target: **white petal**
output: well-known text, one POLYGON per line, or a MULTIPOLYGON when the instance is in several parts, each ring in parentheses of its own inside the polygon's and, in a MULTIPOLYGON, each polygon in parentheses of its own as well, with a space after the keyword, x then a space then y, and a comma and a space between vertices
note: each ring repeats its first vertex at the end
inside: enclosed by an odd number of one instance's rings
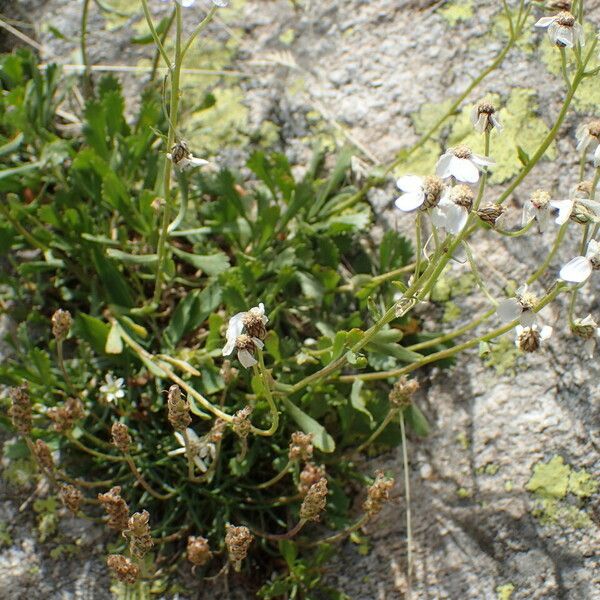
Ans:
POLYGON ((459 245, 452 255, 451 259, 456 262, 460 264, 464 264, 467 262, 468 258, 466 251, 463 244, 459 245))
POLYGON ((574 204, 574 200, 552 200, 550 203, 551 206, 559 210, 558 216, 555 220, 556 224, 562 225, 568 221, 571 214, 573 210, 574 204))
POLYGON ((586 254, 586 258, 590 259, 600 254, 600 243, 595 240, 592 239, 588 244, 586 254))
POLYGON ((479 133, 484 133, 485 130, 487 126, 488 121, 488 117, 485 113, 481 113, 478 118, 475 124, 474 125, 475 130, 479 133))
POLYGON ((186 448, 182 447, 168 452, 167 455, 170 456, 175 456, 179 455, 184 454, 186 450, 184 449, 186 448))
POLYGON ((430 216, 432 222, 435 227, 440 228, 445 227, 446 219, 446 215, 442 208, 441 209, 439 206, 432 209, 430 216))
POLYGON ((573 34, 575 41, 577 41, 582 48, 585 46, 585 35, 583 29, 583 28, 580 23, 576 22, 573 26, 573 34))
POLYGON ((395 207, 405 212, 409 212, 421 207, 425 199, 425 195, 422 190, 413 192, 405 193, 395 200, 395 207))
POLYGON ((476 105, 472 108, 470 118, 471 118, 471 122, 476 128, 480 119, 480 118, 477 105, 476 105))
POLYGON ((594 157, 593 162, 595 168, 596 168, 600 167, 600 145, 598 145, 594 153, 594 157))
POLYGON ((186 428, 186 432, 189 440, 191 444, 199 444, 200 440, 200 439, 194 430, 190 428, 186 428))
POLYGON ((229 343, 232 339, 235 343, 236 338, 241 335, 244 327, 243 322, 246 312, 239 312, 230 318, 227 329, 226 334, 226 338, 229 343))
POLYGON ((183 447, 185 446, 185 441, 183 435, 179 432, 175 432, 175 434, 174 434, 179 444, 183 447))
POLYGON ((541 340, 546 340, 551 337, 551 336, 553 332, 553 328, 550 326, 546 325, 544 326, 543 326, 540 332, 540 336, 541 340))
POLYGON ((582 256, 578 256, 567 263, 561 270, 559 276, 565 281, 572 283, 581 283, 587 280, 590 276, 592 272, 592 266, 590 261, 586 258, 582 256))
POLYGON ((509 322, 514 320, 518 318, 521 314, 523 310, 521 305, 516 298, 509 298, 501 300, 496 309, 496 312, 500 318, 504 322, 509 322))
POLYGON ((416 192, 422 190, 423 180, 421 177, 414 175, 407 175, 399 178, 396 182, 397 187, 404 192, 416 192))
POLYGON ((184 7, 189 7, 193 5, 195 1, 196 0, 176 0, 184 7))
POLYGON ((254 337, 252 339, 254 343, 257 347, 258 348, 262 350, 264 348, 264 344, 263 341, 258 338, 254 337))
POLYGON ((194 462, 197 467, 202 473, 206 473, 208 469, 207 465, 205 463, 200 457, 196 456, 195 458, 194 456, 194 462))
POLYGON ((225 346, 223 347, 222 352, 222 356, 229 356, 234 351, 236 342, 235 338, 233 338, 228 340, 225 346))
POLYGON ((213 4, 219 7, 223 8, 228 6, 228 0, 212 0, 213 4))
POLYGON ((520 323, 525 327, 534 327, 537 316, 536 313, 530 310, 526 310, 521 313, 520 319, 520 323))
POLYGON ((483 156, 475 154, 472 154, 471 158, 470 160, 477 165, 486 166, 492 166, 496 163, 493 160, 488 157, 483 156))
POLYGON ((437 163, 436 168, 436 173, 439 177, 444 178, 449 178, 452 174, 449 169, 451 161, 454 156, 451 152, 447 152, 441 156, 437 163))
POLYGON ((504 128, 504 127, 499 118, 494 115, 491 115, 491 119, 494 126, 498 132, 502 132, 504 128))
POLYGON ((238 351, 238 359, 242 365, 246 368, 250 368, 257 364, 257 361, 248 350, 244 349, 238 351))
POLYGON ((259 301, 258 307, 257 307, 260 313, 264 316, 265 314, 265 310, 264 303, 260 302, 259 301))
POLYGON ((467 183, 476 183, 479 179, 480 174, 476 165, 470 159, 464 159, 453 156, 452 155, 449 169, 452 175, 459 181, 467 183))
POLYGON ((210 161, 192 156, 189 160, 191 166, 204 166, 210 164, 211 164, 210 161))
POLYGON ((446 210, 446 221, 445 228, 450 234, 458 235, 462 230, 466 224, 469 216, 467 209, 461 206, 453 205, 446 210))
POLYGON ((538 20, 535 25, 537 27, 547 27, 554 22, 556 17, 552 16, 553 17, 543 17, 538 20))

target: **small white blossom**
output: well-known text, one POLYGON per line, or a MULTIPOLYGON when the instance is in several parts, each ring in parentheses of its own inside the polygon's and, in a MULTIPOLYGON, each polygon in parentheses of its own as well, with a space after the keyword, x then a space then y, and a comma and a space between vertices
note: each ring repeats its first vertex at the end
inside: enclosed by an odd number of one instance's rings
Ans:
POLYGON ((459 181, 467 183, 476 183, 479 179, 480 170, 484 167, 493 165, 495 163, 488 158, 474 154, 466 145, 462 145, 449 149, 440 158, 436 166, 436 174, 443 179, 448 178, 452 176, 459 181))
POLYGON ((395 206, 406 213, 422 207, 425 209, 432 208, 438 204, 444 190, 444 183, 437 177, 421 177, 413 175, 408 175, 397 179, 396 186, 404 193, 395 200, 395 206))
POLYGON ((561 279, 567 282, 579 284, 585 282, 591 275, 593 270, 600 270, 600 244, 595 240, 590 240, 585 256, 579 256, 574 258, 561 268, 560 275, 561 279))
POLYGON ((540 331, 537 325, 535 324, 529 327, 524 327, 521 325, 517 325, 515 329, 515 344, 522 352, 534 352, 538 350, 542 342, 550 338, 553 332, 553 328, 547 325, 543 326, 540 331))
POLYGON ((473 107, 471 114, 471 121, 476 131, 480 133, 488 132, 495 128, 499 132, 503 130, 503 126, 497 116, 495 107, 490 102, 483 102, 473 107))
POLYGON ((105 376, 105 384, 100 387, 100 391, 103 395, 104 401, 110 403, 115 402, 125 396, 124 383, 124 378, 119 378, 115 379, 111 373, 107 373, 105 376))
POLYGON ((583 319, 575 319, 571 325, 571 330, 575 335, 584 339, 585 340, 584 347, 585 352, 592 358, 597 344, 600 337, 600 329, 591 314, 583 319))
POLYGON ((534 25, 537 27, 547 28, 548 35, 554 44, 560 47, 566 47, 573 48, 577 42, 582 48, 585 44, 585 36, 582 27, 575 17, 568 11, 562 11, 556 15, 549 17, 543 17, 534 25))
POLYGON ((455 235, 459 234, 466 225, 473 202, 474 198, 472 190, 467 185, 458 185, 445 192, 437 207, 432 210, 431 219, 434 225, 445 230, 449 233, 455 235))
POLYGON ((510 322, 518 318, 522 327, 531 327, 534 323, 536 318, 536 314, 533 309, 537 301, 534 295, 529 292, 527 284, 524 284, 517 289, 514 298, 506 298, 499 302, 496 311, 501 320, 505 322, 510 322))
POLYGON ((537 223, 539 232, 543 232, 547 230, 551 219, 550 204, 551 198, 549 193, 541 189, 534 191, 523 206, 523 211, 522 226, 527 225, 531 220, 535 219, 537 223))
MULTIPOLYGON (((200 439, 192 428, 187 428, 186 432, 188 439, 190 453, 196 466, 202 473, 206 473, 210 465, 216 457, 216 448, 215 444, 204 437, 200 439)), ((186 453, 186 448, 184 436, 180 432, 175 432, 175 436, 181 447, 168 452, 168 456, 172 456, 181 455, 186 453)))
POLYGON ((171 160, 176 169, 181 170, 186 170, 195 167, 210 165, 211 163, 207 160, 195 157, 190 151, 187 144, 184 140, 181 140, 174 144, 170 153, 167 153, 167 158, 171 160))
POLYGON ((257 307, 253 307, 248 311, 238 313, 231 318, 228 325, 226 333, 226 343, 222 351, 222 356, 230 356, 236 348, 238 351, 237 355, 240 362, 245 368, 253 367, 257 362, 252 353, 258 348, 262 350, 264 345, 261 339, 265 337, 266 333, 265 327, 268 322, 268 318, 265 314, 264 304, 261 302, 257 307))
POLYGON ((577 146, 577 150, 585 153, 590 146, 595 148, 593 163, 596 168, 600 166, 600 120, 595 120, 589 123, 584 123, 579 126, 576 132, 577 146))

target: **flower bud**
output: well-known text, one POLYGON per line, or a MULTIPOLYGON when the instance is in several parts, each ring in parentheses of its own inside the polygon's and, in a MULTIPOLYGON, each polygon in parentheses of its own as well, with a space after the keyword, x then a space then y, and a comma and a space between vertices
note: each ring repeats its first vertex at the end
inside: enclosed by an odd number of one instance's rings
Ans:
POLYGON ((32 412, 31 403, 28 392, 28 385, 25 381, 21 386, 12 388, 11 387, 10 394, 12 402, 9 412, 14 427, 21 435, 26 436, 31 433, 32 425, 32 412))
POLYGON ((113 445, 121 452, 124 454, 128 454, 129 453, 132 442, 127 425, 119 422, 115 422, 112 426, 111 432, 113 445))
POLYGON ((132 585, 136 583, 140 575, 140 571, 139 567, 126 557, 122 555, 109 555, 107 558, 107 565, 109 568, 121 582, 132 585))
POLYGON ((58 309, 53 315, 51 319, 53 335, 59 341, 66 339, 72 324, 72 318, 69 311, 58 309))
POLYGON ((491 206, 484 207, 476 211, 477 216, 484 222, 488 224, 494 228, 498 219, 505 211, 504 207, 497 205, 489 205, 491 206))
POLYGON ((42 439, 37 439, 34 446, 34 451, 36 459, 39 465, 46 471, 51 473, 54 469, 54 461, 50 450, 46 443, 42 439))
POLYGON ((323 477, 319 481, 312 485, 302 503, 300 510, 300 519, 308 521, 318 521, 321 513, 325 510, 327 499, 328 490, 327 485, 327 479, 323 477))
POLYGON ((192 420, 190 413, 190 407, 188 402, 182 396, 181 391, 178 385, 173 385, 169 388, 168 395, 168 419, 173 428, 177 431, 182 432, 189 426, 192 420))
POLYGON ((305 496, 313 485, 326 476, 326 472, 324 466, 319 466, 313 463, 307 463, 304 467, 299 476, 298 492, 303 497, 305 496))
POLYGON ((249 547, 253 540, 253 537, 248 528, 244 526, 234 527, 236 526, 226 525, 226 531, 225 542, 229 556, 233 563, 236 571, 240 570, 240 562, 245 559, 247 555, 249 547))
POLYGON ((83 499, 83 493, 78 489, 72 485, 60 485, 59 494, 60 498, 64 506, 75 515, 79 512, 80 506, 83 499))
POLYGON ((311 459, 313 454, 314 448, 312 443, 313 435, 311 434, 306 434, 302 432, 292 433, 288 455, 290 461, 297 460, 307 461, 311 459))
POLYGON ((108 524, 109 528, 119 531, 123 531, 128 528, 129 509, 127 504, 120 495, 121 490, 121 486, 115 486, 107 492, 103 494, 98 494, 98 499, 105 509, 109 517, 108 524))
POLYGON ((378 470, 374 483, 368 488, 368 495, 362 507, 371 518, 381 511, 383 504, 389 500, 390 491, 393 487, 395 482, 393 478, 386 478, 382 472, 378 470))
POLYGON ((187 543, 187 558, 194 566, 202 566, 212 559, 213 554, 210 549, 208 541, 206 538, 199 536, 189 536, 187 543))
POLYGON ((388 398, 391 405, 396 408, 403 409, 412 405, 412 397, 418 390, 420 386, 417 380, 408 378, 408 376, 403 375, 396 382, 389 394, 388 398))
POLYGON ((247 406, 240 410, 235 413, 232 419, 232 427, 234 431, 240 438, 244 439, 248 436, 251 431, 252 424, 249 418, 253 410, 251 406, 247 406))
POLYGON ((127 530, 123 533, 128 536, 130 541, 130 551, 133 556, 139 559, 143 558, 149 550, 153 547, 153 543, 149 526, 149 515, 148 511, 144 510, 140 513, 135 513, 129 518, 127 530))

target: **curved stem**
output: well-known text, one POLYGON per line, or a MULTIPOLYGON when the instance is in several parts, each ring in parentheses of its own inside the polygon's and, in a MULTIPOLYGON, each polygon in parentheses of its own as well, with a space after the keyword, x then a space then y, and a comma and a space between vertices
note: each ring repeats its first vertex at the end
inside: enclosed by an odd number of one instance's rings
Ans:
MULTIPOLYGON (((157 49, 165 62, 167 69, 172 73, 173 68, 170 60, 168 56, 161 40, 154 26, 153 20, 148 7, 147 0, 141 0, 142 5, 146 21, 150 30, 152 36, 156 45, 157 49)), ((178 4, 175 8, 175 11, 177 11, 178 4)))
POLYGON ((558 250, 565 236, 567 229, 568 225, 568 221, 562 225, 550 251, 542 264, 527 280, 527 284, 531 284, 544 274, 548 267, 558 250))
POLYGON ((265 489, 275 484, 281 480, 289 471, 291 467, 295 462, 289 459, 287 463, 275 476, 269 480, 260 484, 253 486, 253 489, 265 489))
POLYGON ((125 458, 129 467, 139 483, 150 495, 157 499, 162 500, 166 500, 174 496, 175 491, 171 492, 168 494, 161 494, 157 492, 149 485, 140 472, 137 468, 130 454, 126 454, 125 458))
POLYGON ((400 410, 400 418, 401 438, 403 459, 404 479, 406 502, 407 545, 407 588, 406 599, 410 600, 411 596, 411 585, 413 565, 412 548, 412 529, 410 499, 410 485, 409 468, 407 448, 407 441, 405 429, 404 413, 400 410))
POLYGON ((290 539, 300 532, 301 528, 308 522, 302 518, 292 529, 287 532, 283 534, 271 534, 260 532, 253 530, 253 533, 258 536, 266 539, 275 541, 284 540, 290 539))
POLYGON ((343 539, 355 531, 366 525, 370 518, 367 514, 361 517, 357 522, 341 531, 333 535, 317 540, 306 545, 306 546, 311 547, 315 547, 321 544, 325 543, 329 544, 337 542, 343 539))
POLYGON ((215 15, 218 9, 217 5, 213 5, 209 11, 207 15, 199 24, 192 33, 186 42, 181 52, 181 59, 182 61, 187 52, 195 39, 204 29, 208 25, 215 15))
POLYGON ((67 433, 66 436, 70 443, 71 443, 79 449, 95 457, 103 460, 107 460, 113 462, 126 462, 126 458, 114 456, 99 452, 84 445, 71 434, 73 433, 67 433))
POLYGON ((264 364, 264 356, 261 349, 257 349, 258 361, 258 366, 257 370, 260 377, 262 378, 265 395, 269 407, 271 418, 271 425, 267 430, 263 430, 253 427, 252 430, 255 434, 267 437, 273 435, 277 430, 279 426, 279 413, 272 394, 272 379, 264 364))
POLYGON ((76 392, 71 380, 66 370, 64 362, 63 347, 63 339, 57 339, 56 341, 57 355, 58 363, 66 383, 71 393, 76 394, 76 392))
POLYGON ((362 443, 356 450, 357 452, 361 452, 365 450, 369 445, 375 441, 393 419, 398 412, 398 408, 392 406, 381 423, 365 442, 362 443))

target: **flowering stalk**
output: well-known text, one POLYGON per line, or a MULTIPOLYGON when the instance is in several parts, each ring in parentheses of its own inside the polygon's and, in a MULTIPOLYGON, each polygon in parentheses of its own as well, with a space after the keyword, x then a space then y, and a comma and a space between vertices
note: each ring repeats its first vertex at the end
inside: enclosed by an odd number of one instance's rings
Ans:
POLYGON ((162 494, 154 490, 146 480, 137 468, 133 459, 129 453, 124 455, 127 463, 131 471, 136 478, 138 482, 150 495, 159 500, 166 500, 174 496, 177 490, 173 490, 166 494, 162 494))
POLYGON ((267 481, 252 487, 254 489, 265 489, 275 484, 281 480, 288 473, 295 462, 296 461, 289 460, 286 464, 274 477, 267 481))
POLYGON ((258 363, 256 368, 261 378, 262 378, 265 395, 269 408, 271 416, 271 426, 261 435, 268 436, 273 435, 277 430, 279 426, 279 413, 274 401, 272 393, 272 379, 270 374, 267 370, 264 363, 264 356, 261 349, 257 349, 258 363))
POLYGON ((411 596, 411 585, 413 565, 412 548, 412 528, 411 519, 410 496, 410 487, 409 468, 407 448, 407 441, 405 427, 404 413, 400 410, 400 419, 401 437, 403 460, 404 480, 406 504, 407 543, 407 586, 406 599, 410 600, 411 596))

